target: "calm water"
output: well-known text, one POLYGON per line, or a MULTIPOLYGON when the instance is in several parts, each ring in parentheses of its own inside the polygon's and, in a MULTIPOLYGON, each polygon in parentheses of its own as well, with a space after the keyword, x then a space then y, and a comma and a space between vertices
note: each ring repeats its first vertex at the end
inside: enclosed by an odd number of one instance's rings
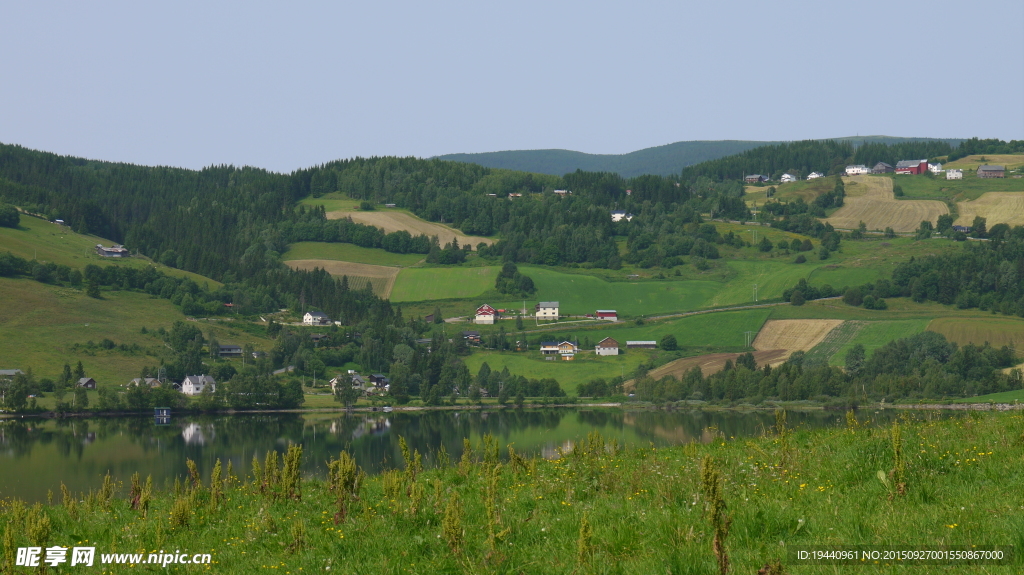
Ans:
MULTIPOLYGON (((621 444, 665 446, 695 441, 710 441, 716 428, 728 438, 758 435, 775 425, 772 412, 636 411, 609 409, 548 409, 544 410, 466 411, 443 411, 408 413, 304 414, 264 414, 225 416, 174 416, 169 425, 155 425, 153 417, 52 420, 21 419, 0 421, 0 498, 14 496, 29 500, 45 500, 49 489, 59 498, 61 481, 73 491, 85 491, 99 486, 106 472, 126 483, 133 472, 153 476, 156 486, 166 486, 186 474, 185 460, 191 458, 197 463, 204 477, 208 477, 216 460, 232 461, 236 475, 248 472, 254 453, 262 458, 270 448, 283 452, 292 442, 304 445, 303 466, 306 475, 323 477, 327 460, 346 448, 368 473, 376 473, 401 461, 398 437, 403 436, 412 448, 426 454, 425 464, 432 465, 435 452, 443 445, 454 463, 461 456, 464 437, 478 444, 486 432, 496 436, 503 447, 512 442, 518 450, 547 457, 557 457, 557 449, 571 447, 572 442, 595 430, 621 444)), ((843 412, 789 412, 789 426, 809 428, 846 425, 843 412)), ((896 412, 860 412, 859 418, 885 422, 893 420, 896 412)))

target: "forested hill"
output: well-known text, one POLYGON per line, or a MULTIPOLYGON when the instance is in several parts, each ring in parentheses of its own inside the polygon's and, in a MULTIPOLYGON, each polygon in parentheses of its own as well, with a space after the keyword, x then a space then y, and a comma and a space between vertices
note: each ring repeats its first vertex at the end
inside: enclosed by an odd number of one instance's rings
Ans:
POLYGON ((940 140, 908 139, 904 141, 863 141, 852 138, 834 140, 810 140, 762 146, 735 155, 700 163, 686 168, 682 172, 682 180, 692 181, 702 176, 715 180, 738 180, 749 174, 762 174, 776 180, 784 173, 790 173, 801 178, 812 172, 818 172, 828 175, 841 173, 848 164, 862 164, 870 167, 881 161, 894 166, 899 160, 930 158, 950 155, 956 148, 951 143, 959 140, 940 140))
MULTIPOLYGON (((616 173, 624 177, 632 177, 646 174, 663 175, 676 175, 688 166, 739 154, 756 148, 786 144, 781 141, 757 141, 723 140, 719 141, 683 141, 622 154, 591 154, 563 149, 520 150, 480 153, 463 153, 442 155, 438 159, 473 163, 489 167, 555 175, 563 175, 577 170, 616 173)), ((838 142, 849 142, 855 147, 872 143, 889 145, 909 142, 940 141, 954 147, 962 141, 957 139, 908 138, 883 136, 855 136, 834 139, 838 142)))
POLYGON ((591 154, 564 149, 520 150, 480 153, 465 153, 442 155, 438 159, 473 163, 485 166, 554 175, 562 175, 578 170, 594 172, 610 172, 629 177, 647 174, 664 175, 677 174, 686 166, 739 153, 757 147, 778 142, 725 140, 721 141, 684 141, 640 150, 624 154, 591 154))

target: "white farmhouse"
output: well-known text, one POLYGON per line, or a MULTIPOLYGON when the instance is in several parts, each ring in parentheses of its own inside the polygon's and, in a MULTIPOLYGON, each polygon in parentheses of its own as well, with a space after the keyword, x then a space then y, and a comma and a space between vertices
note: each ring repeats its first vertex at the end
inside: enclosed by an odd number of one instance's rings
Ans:
POLYGON ((947 169, 946 172, 946 180, 963 180, 963 173, 962 169, 947 169))
POLYGON ((798 178, 792 174, 786 173, 781 176, 780 182, 783 183, 795 182, 798 178))
POLYGON ((872 170, 864 165, 850 165, 845 168, 845 175, 850 176, 870 174, 872 170))
POLYGON ((210 392, 215 392, 215 382, 214 378, 208 375, 193 375, 185 377, 181 384, 181 391, 184 395, 195 396, 201 394, 208 385, 210 392))
POLYGON ((330 325, 331 321, 327 315, 321 312, 313 311, 315 312, 307 312, 303 317, 303 324, 312 326, 325 325, 330 325))
POLYGON ((559 316, 559 302, 555 301, 556 302, 539 302, 535 307, 537 319, 556 320, 559 316))
POLYGON ((812 172, 807 176, 806 180, 812 180, 818 178, 820 178, 824 176, 824 174, 820 172, 812 172))
POLYGON ((933 174, 937 175, 943 173, 942 164, 938 163, 933 164, 928 162, 928 170, 933 174))

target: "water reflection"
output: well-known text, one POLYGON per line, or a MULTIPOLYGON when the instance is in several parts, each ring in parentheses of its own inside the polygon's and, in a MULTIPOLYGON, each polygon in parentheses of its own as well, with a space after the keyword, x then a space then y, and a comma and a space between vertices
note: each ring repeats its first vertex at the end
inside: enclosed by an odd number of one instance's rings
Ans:
MULTIPOLYGON (((720 438, 742 438, 761 434, 775 425, 773 412, 631 411, 608 409, 543 409, 539 410, 398 412, 390 413, 268 414, 172 417, 170 424, 158 424, 153 417, 49 420, 0 420, 0 497, 16 496, 31 500, 46 500, 47 490, 59 494, 61 481, 75 492, 97 488, 106 472, 125 483, 134 472, 153 476, 156 485, 165 487, 186 474, 185 459, 195 460, 204 476, 208 476, 216 460, 230 461, 237 475, 248 472, 253 456, 263 457, 270 448, 284 452, 291 443, 303 444, 303 470, 307 476, 324 476, 327 461, 345 448, 368 473, 377 473, 401 461, 399 435, 424 455, 425 465, 433 465, 442 446, 453 462, 461 458, 464 437, 476 443, 488 432, 498 438, 503 447, 512 442, 518 450, 545 457, 557 457, 559 449, 570 450, 574 441, 595 430, 623 445, 669 445, 720 438)), ((846 424, 842 413, 816 412, 789 412, 790 425, 799 429, 846 424)), ((898 412, 863 413, 860 418, 884 423, 892 420, 898 412)))

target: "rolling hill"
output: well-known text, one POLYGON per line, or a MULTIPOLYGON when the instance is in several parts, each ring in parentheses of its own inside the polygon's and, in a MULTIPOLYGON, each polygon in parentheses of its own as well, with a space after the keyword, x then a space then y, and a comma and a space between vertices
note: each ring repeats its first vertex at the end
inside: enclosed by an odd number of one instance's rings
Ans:
MULTIPOLYGON (((562 175, 578 170, 600 172, 612 172, 628 177, 650 174, 662 175, 677 174, 685 167, 699 163, 741 153, 757 147, 784 143, 780 141, 754 141, 732 140, 708 141, 699 140, 695 141, 682 141, 623 154, 592 154, 564 149, 519 150, 479 153, 460 153, 438 156, 439 159, 479 164, 484 166, 555 175, 562 175)), ((854 136, 833 139, 840 141, 850 141, 858 144, 868 142, 895 143, 933 140, 937 138, 912 138, 881 136, 854 136)), ((962 139, 937 139, 953 145, 958 144, 962 139)))

